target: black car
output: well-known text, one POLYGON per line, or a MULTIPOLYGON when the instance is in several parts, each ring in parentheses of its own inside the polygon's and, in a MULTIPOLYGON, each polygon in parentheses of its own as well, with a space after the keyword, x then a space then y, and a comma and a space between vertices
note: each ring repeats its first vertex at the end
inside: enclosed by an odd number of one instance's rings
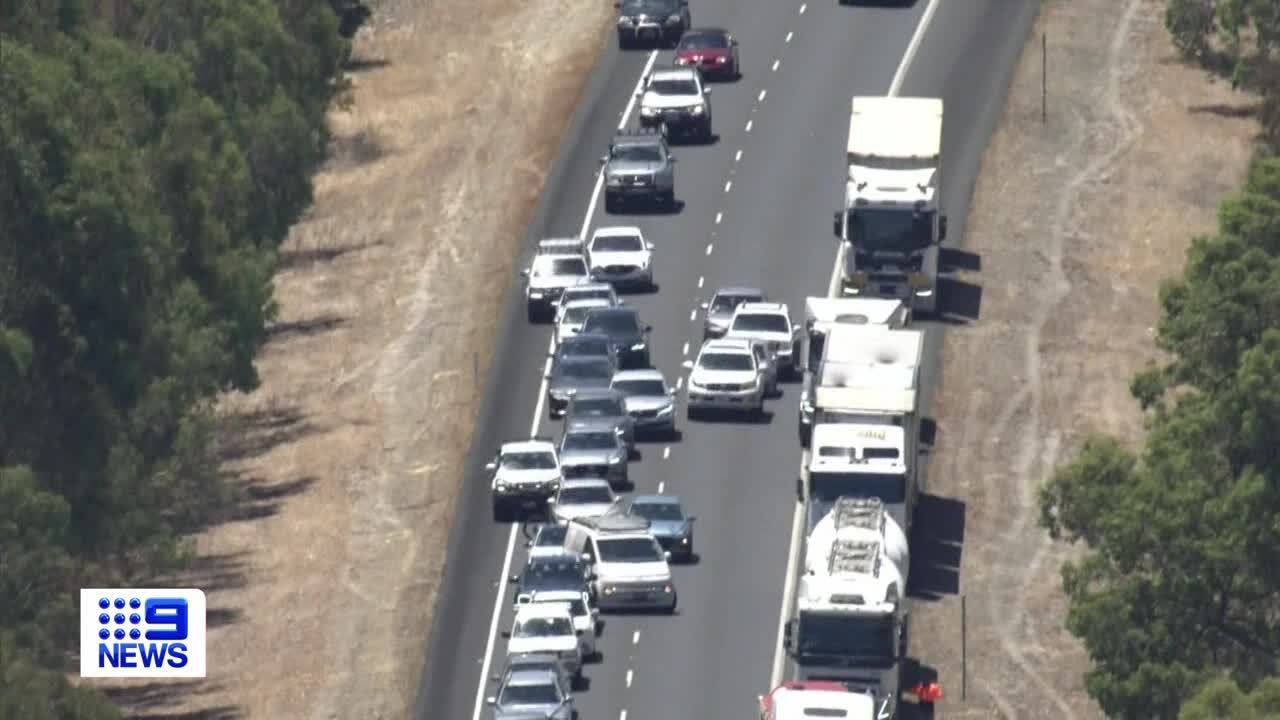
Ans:
POLYGON ((514 575, 509 579, 516 587, 515 605, 521 604, 521 598, 530 599, 534 593, 556 591, 591 592, 589 580, 589 567, 583 559, 573 554, 566 553, 559 555, 534 556, 529 559, 520 575, 514 575))
POLYGON ((609 360, 599 357, 576 358, 570 357, 553 364, 547 388, 549 413, 552 418, 558 418, 564 415, 570 397, 580 390, 591 388, 608 388, 616 368, 609 360))
POLYGON ((596 308, 589 312, 581 329, 581 333, 598 333, 608 336, 618 356, 620 369, 649 367, 650 362, 648 338, 651 327, 643 323, 635 309, 627 307, 596 308))
POLYGON ((617 26, 619 48, 626 49, 646 45, 675 46, 692 23, 687 0, 621 0, 615 4, 619 11, 617 26))

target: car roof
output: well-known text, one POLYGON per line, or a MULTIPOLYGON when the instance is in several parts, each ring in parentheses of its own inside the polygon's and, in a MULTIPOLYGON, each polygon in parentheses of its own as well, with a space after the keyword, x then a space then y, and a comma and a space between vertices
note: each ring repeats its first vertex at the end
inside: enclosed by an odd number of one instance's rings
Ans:
POLYGON ((532 594, 534 603, 571 602, 581 600, 585 591, 580 590, 557 590, 537 591, 532 594))
POLYGON ((706 26, 702 27, 696 27, 685 31, 681 38, 693 35, 705 34, 722 35, 729 35, 728 31, 721 27, 706 26))
POLYGON ((526 668, 535 667, 545 664, 553 670, 558 667, 559 661, 555 655, 548 653, 522 653, 508 656, 507 665, 508 672, 522 667, 526 668))
POLYGON ((603 237, 626 236, 643 236, 641 229, 637 226, 607 226, 605 227, 598 227, 593 233, 592 238, 603 237))
POLYGON ((539 618, 554 618, 567 614, 571 615, 571 608, 567 602, 547 602, 545 603, 530 603, 520 605, 516 611, 516 619, 539 618))
POLYGON ((590 308, 601 307, 613 307, 612 303, 607 299, 603 298, 594 298, 582 298, 574 299, 567 303, 562 304, 561 308, 567 308, 586 307, 590 308))
POLYGON ((567 287, 566 291, 587 293, 588 292, 614 291, 613 285, 606 283, 586 281, 567 287))
POLYGON ((561 564, 565 563, 577 565, 581 565, 584 562, 580 556, 565 549, 563 552, 535 556, 528 559, 526 564, 561 564))
MULTIPOLYGON (((620 392, 610 388, 584 388, 573 395, 570 399, 571 404, 579 400, 586 399, 594 400, 607 398, 617 401, 622 401, 626 397, 620 392)), ((570 421, 576 423, 588 423, 595 422, 596 418, 575 418, 570 421)), ((608 421, 600 421, 604 424, 608 421)))
POLYGON ((665 383, 665 378, 659 370, 652 368, 647 368, 643 369, 636 369, 624 370, 616 372, 613 377, 614 382, 625 380, 663 380, 665 383))
POLYGON ((678 497, 669 495, 635 495, 632 500, 632 505, 669 505, 680 506, 681 504, 678 497))
POLYGON ((501 453, 537 452, 542 451, 555 453, 555 444, 548 440, 532 440, 516 441, 505 443, 501 446, 501 453))
POLYGON ((673 67, 653 71, 650 76, 650 81, 670 79, 693 79, 697 77, 697 69, 690 67, 673 67))
POLYGON ((577 478, 565 480, 561 485, 561 489, 572 488, 597 487, 610 487, 608 481, 600 478, 577 478))
POLYGON ((592 315, 601 314, 612 314, 619 315, 624 314, 638 317, 638 312, 635 308, 619 306, 612 306, 608 307, 603 307, 592 312, 592 315))
POLYGON ((563 339, 560 343, 560 347, 571 344, 578 343, 595 342, 608 344, 611 341, 608 335, 600 332, 581 332, 577 334, 563 339))
POLYGON ((550 668, 534 667, 512 669, 507 676, 507 686, 526 686, 550 684, 557 684, 557 678, 554 670, 550 668))
POLYGON ((651 134, 620 134, 615 136, 611 143, 616 146, 637 145, 665 145, 665 141, 663 137, 655 132, 651 134))
POLYGON ((723 287, 719 289, 714 293, 713 297, 724 295, 737 296, 754 296, 765 297, 765 293, 758 288, 754 288, 741 286, 731 286, 729 287, 723 287))
MULTIPOLYGON (((564 434, 566 435, 572 432, 580 432, 584 433, 593 432, 612 432, 616 426, 614 422, 605 418, 590 417, 586 418, 577 418, 572 424, 565 427, 564 434)), ((615 391, 615 394, 621 395, 615 391)))
POLYGON ((750 313, 773 314, 789 314, 787 306, 783 303, 777 302, 750 302, 741 304, 736 308, 735 313, 741 313, 746 314, 750 313))
POLYGON ((705 342, 699 353, 706 352, 753 354, 752 342, 745 339, 733 338, 723 338, 719 339, 712 339, 705 342))

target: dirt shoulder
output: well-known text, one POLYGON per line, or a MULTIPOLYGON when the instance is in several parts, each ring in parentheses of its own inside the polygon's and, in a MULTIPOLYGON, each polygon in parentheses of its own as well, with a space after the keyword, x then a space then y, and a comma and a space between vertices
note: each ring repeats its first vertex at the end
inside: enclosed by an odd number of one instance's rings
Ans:
POLYGON ((937 718, 1098 718, 1102 714, 1083 692, 1088 657, 1065 630, 1059 568, 1072 549, 1051 542, 1037 524, 1036 490, 1056 466, 1069 460, 1085 435, 1096 430, 1137 442, 1142 433, 1141 417, 1126 388, 1133 373, 1156 356, 1153 343, 1159 282, 1180 272, 1191 236, 1214 231, 1216 203, 1243 180, 1255 126, 1247 116, 1254 100, 1178 61, 1163 25, 1162 0, 1048 0, 1019 66, 1000 127, 986 153, 969 218, 965 249, 980 256, 981 268, 964 279, 983 286, 980 320, 948 331, 945 341, 943 381, 937 404, 939 441, 931 467, 931 492, 964 504, 959 588, 967 606, 967 699, 961 699, 960 602, 956 595, 914 605, 912 653, 937 670, 947 696, 937 707, 937 718), (1048 34, 1048 122, 1041 124, 1041 34, 1048 34))
POLYGON ((250 396, 226 398, 228 471, 236 474, 254 501, 238 518, 201 534, 199 570, 190 581, 206 590, 211 608, 207 681, 170 692, 139 690, 128 698, 140 717, 375 719, 405 718, 418 680, 461 471, 500 310, 522 233, 586 78, 604 40, 610 5, 563 0, 526 4, 479 0, 383 0, 371 25, 357 38, 354 104, 333 114, 334 155, 317 180, 316 206, 288 237, 275 287, 282 314, 258 363, 263 387, 250 396))

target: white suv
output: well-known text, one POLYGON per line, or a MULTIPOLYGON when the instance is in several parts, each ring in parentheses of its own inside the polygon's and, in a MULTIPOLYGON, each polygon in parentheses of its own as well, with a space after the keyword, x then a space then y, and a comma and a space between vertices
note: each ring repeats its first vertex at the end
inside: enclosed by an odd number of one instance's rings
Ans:
POLYGON ((728 326, 725 338, 739 338, 762 343, 776 366, 779 374, 786 373, 793 377, 797 370, 802 328, 792 324, 788 306, 784 303, 770 302, 742 303, 736 308, 728 326))
POLYGON ((713 137, 709 88, 704 85, 700 71, 692 67, 679 67, 653 71, 646 79, 643 89, 639 91, 640 101, 640 121, 642 126, 652 127, 665 126, 669 135, 691 134, 703 141, 710 141, 713 137))
POLYGON ((687 384, 686 395, 688 413, 692 416, 700 411, 716 409, 749 411, 758 414, 763 413, 765 397, 772 391, 766 371, 759 361, 762 351, 750 341, 741 339, 706 340, 694 361, 685 361, 684 366, 691 370, 687 384))
POLYGON ((591 277, 597 282, 609 283, 616 287, 652 288, 654 284, 652 261, 653 245, 646 240, 640 228, 632 226, 610 226, 596 229, 587 246, 587 255, 591 277))
POLYGON ((508 640, 507 653, 511 655, 542 653, 556 656, 567 674, 576 680, 581 679, 583 660, 582 645, 579 640, 580 632, 575 626, 570 604, 563 602, 534 602, 519 605, 516 611, 512 630, 503 633, 508 640))

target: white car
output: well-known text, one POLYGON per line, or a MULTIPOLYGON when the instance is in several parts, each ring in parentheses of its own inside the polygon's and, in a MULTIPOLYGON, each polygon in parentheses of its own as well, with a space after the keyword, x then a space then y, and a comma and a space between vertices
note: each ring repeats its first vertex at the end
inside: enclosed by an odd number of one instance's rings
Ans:
POLYGON ((640 122, 642 126, 651 127, 664 126, 669 135, 693 135, 704 141, 712 140, 712 127, 710 89, 704 85, 700 71, 691 66, 652 71, 640 93, 640 122))
POLYGON ((521 511, 544 509, 547 499, 554 496, 563 478, 556 445, 548 440, 536 438, 531 440, 504 443, 485 469, 492 473, 491 487, 494 519, 500 522, 510 521, 521 511))
POLYGON ((633 226, 610 226, 596 229, 587 245, 587 255, 590 274, 593 280, 621 287, 652 288, 654 283, 652 261, 653 245, 646 240, 640 228, 633 226))
POLYGON ((576 300, 589 299, 600 299, 607 300, 611 306, 617 306, 623 304, 614 287, 608 283, 588 281, 565 288, 561 294, 560 302, 564 304, 570 303, 576 300))
POLYGON ((771 302, 742 303, 735 310, 724 337, 745 339, 762 343, 776 366, 778 373, 795 374, 798 368, 797 361, 800 351, 802 328, 791 323, 789 308, 785 303, 771 302))
POLYGON ((618 503, 618 499, 607 480, 594 478, 565 480, 556 495, 548 501, 551 506, 552 515, 556 521, 564 523, 576 519, 601 516, 608 512, 618 503))
POLYGON ((546 524, 539 527, 532 540, 526 543, 529 558, 552 556, 561 556, 566 552, 564 544, 566 532, 566 526, 557 524, 546 524))
POLYGON ((578 632, 575 628, 569 603, 547 603, 521 604, 516 611, 512 630, 503 633, 508 640, 507 655, 531 654, 536 653, 557 656, 568 675, 580 680, 582 671, 582 653, 578 632))
POLYGON ((534 592, 530 600, 534 603, 567 603, 570 609, 575 630, 578 634, 579 642, 584 660, 598 660, 596 639, 600 631, 599 610, 592 605, 589 593, 584 591, 560 590, 534 592))
POLYGON ((691 416, 703 410, 735 410, 751 412, 757 415, 763 413, 765 397, 773 392, 767 372, 760 362, 765 352, 759 345, 747 340, 731 338, 705 341, 694 361, 685 361, 684 366, 691 370, 686 389, 687 411, 691 416))
POLYGON ((566 338, 576 335, 580 330, 589 311, 596 308, 611 307, 609 300, 595 298, 577 300, 567 303, 561 303, 558 307, 556 319, 555 340, 557 345, 566 338))

